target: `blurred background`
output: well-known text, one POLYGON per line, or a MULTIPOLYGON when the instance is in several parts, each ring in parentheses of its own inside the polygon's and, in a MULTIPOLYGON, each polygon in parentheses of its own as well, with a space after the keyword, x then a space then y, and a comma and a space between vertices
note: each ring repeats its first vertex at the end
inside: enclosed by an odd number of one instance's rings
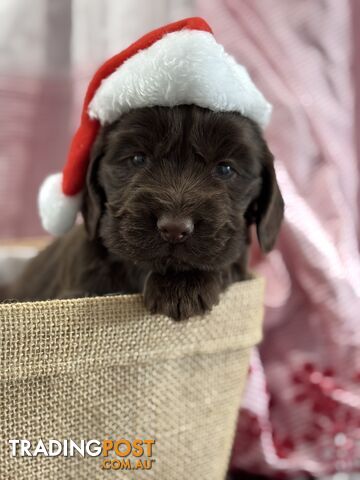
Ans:
POLYGON ((360 32, 356 28, 360 13, 360 2, 355 0, 33 0, 0 0, 0 237, 5 241, 42 235, 36 204, 37 189, 45 176, 62 168, 71 137, 76 127, 86 86, 95 69, 105 60, 151 29, 187 16, 202 15, 210 24, 219 42, 247 68, 257 84, 274 106, 273 120, 265 135, 276 158, 276 170, 286 205, 286 217, 277 248, 265 259, 254 251, 254 269, 267 277, 265 337, 259 349, 254 350, 245 399, 240 414, 231 465, 236 478, 245 478, 243 471, 275 478, 333 478, 341 480, 360 477, 360 295, 359 213, 360 195, 359 180, 360 138, 357 134, 360 117, 360 56, 360 32))

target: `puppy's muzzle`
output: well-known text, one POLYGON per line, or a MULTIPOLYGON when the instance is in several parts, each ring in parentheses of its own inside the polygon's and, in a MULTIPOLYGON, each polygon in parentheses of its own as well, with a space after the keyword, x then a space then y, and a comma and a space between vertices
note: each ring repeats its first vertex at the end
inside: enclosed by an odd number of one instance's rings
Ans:
POLYGON ((194 224, 191 218, 187 217, 184 218, 167 216, 163 215, 158 219, 157 223, 157 227, 159 231, 162 238, 166 241, 173 244, 185 242, 188 238, 193 233, 194 229, 194 224))

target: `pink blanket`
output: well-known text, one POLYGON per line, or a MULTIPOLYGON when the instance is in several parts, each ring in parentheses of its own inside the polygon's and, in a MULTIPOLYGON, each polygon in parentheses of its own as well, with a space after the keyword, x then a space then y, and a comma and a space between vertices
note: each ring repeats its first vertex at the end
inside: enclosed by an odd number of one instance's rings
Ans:
POLYGON ((257 83, 274 105, 273 121, 266 135, 277 160, 277 174, 286 204, 286 217, 277 249, 265 261, 256 256, 256 269, 266 275, 268 284, 265 335, 263 343, 253 355, 245 401, 240 414, 232 461, 233 468, 282 477, 306 472, 316 476, 341 471, 360 471, 360 273, 358 200, 359 190, 359 173, 355 155, 353 120, 354 89, 351 80, 352 47, 350 2, 333 0, 197 0, 198 13, 206 18, 213 27, 218 38, 235 57, 247 65, 257 83))

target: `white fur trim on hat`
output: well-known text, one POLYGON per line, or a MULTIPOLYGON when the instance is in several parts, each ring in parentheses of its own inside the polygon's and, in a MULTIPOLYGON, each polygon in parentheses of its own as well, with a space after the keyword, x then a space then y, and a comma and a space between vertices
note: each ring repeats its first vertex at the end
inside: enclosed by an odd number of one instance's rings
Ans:
POLYGON ((66 233, 74 225, 77 214, 80 208, 82 195, 81 193, 71 196, 66 196, 62 190, 62 173, 57 173, 47 177, 41 186, 38 197, 38 206, 43 228, 50 233, 57 236, 66 233))
POLYGON ((267 126, 271 113, 271 106, 253 83, 246 69, 235 61, 215 39, 213 35, 207 32, 192 30, 180 30, 166 35, 148 48, 140 51, 126 61, 112 74, 103 80, 89 105, 89 117, 99 120, 101 124, 110 123, 118 119, 120 115, 132 109, 149 106, 172 106, 184 104, 193 104, 216 111, 236 111, 252 119, 262 127, 267 126))

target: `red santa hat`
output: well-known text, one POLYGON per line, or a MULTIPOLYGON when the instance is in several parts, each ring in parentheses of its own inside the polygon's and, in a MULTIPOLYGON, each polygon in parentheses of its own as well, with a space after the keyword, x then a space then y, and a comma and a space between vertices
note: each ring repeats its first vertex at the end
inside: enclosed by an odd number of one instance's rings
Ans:
POLYGON ((239 112, 257 122, 261 127, 265 127, 269 120, 271 112, 271 106, 256 87, 244 67, 236 62, 215 39, 208 24, 202 18, 189 18, 162 27, 147 34, 123 51, 111 58, 98 69, 91 81, 87 90, 83 106, 80 125, 72 140, 65 166, 62 172, 49 176, 41 186, 38 201, 40 214, 43 226, 49 233, 60 235, 69 230, 73 225, 81 205, 82 191, 84 187, 90 152, 100 126, 116 121, 124 113, 136 108, 155 106, 170 106, 192 104, 215 111, 232 111, 239 112))

